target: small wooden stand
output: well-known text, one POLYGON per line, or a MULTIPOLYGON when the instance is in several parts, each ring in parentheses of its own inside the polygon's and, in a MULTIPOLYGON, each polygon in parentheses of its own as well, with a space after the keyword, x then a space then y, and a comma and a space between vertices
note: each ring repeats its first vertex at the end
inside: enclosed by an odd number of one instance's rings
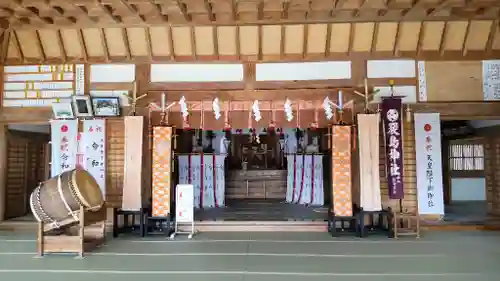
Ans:
MULTIPOLYGON (((43 223, 38 223, 37 236, 37 255, 42 256, 48 253, 73 253, 78 255, 78 257, 83 258, 84 253, 98 247, 104 243, 105 238, 106 216, 106 208, 102 207, 99 211, 93 212, 86 212, 82 206, 79 211, 76 212, 79 219, 78 225, 68 226, 60 230, 55 230, 50 226, 43 223)), ((72 216, 69 220, 74 220, 72 216)))
POLYGON ((123 210, 116 208, 113 209, 113 237, 115 238, 122 234, 128 233, 134 234, 138 234, 142 237, 144 237, 146 232, 146 222, 148 217, 149 209, 143 207, 136 211, 123 210), (122 217, 122 225, 120 225, 120 217, 122 217), (139 224, 137 224, 137 217, 139 217, 139 224))
POLYGON ((415 236, 418 240, 420 237, 420 216, 417 214, 410 213, 394 212, 393 216, 394 234, 394 238, 398 240, 398 236, 415 236))
POLYGON ((394 231, 393 212, 389 207, 388 209, 383 209, 379 211, 364 211, 362 208, 359 214, 360 218, 359 221, 360 237, 366 237, 372 234, 379 234, 386 235, 390 238, 394 238, 394 231), (368 221, 364 220, 368 217, 368 221))
POLYGON ((337 216, 334 211, 332 206, 328 213, 328 231, 332 237, 336 237, 340 235, 351 235, 360 236, 359 221, 359 208, 353 203, 353 212, 352 216, 337 216), (337 222, 339 222, 341 226, 337 226, 337 222))

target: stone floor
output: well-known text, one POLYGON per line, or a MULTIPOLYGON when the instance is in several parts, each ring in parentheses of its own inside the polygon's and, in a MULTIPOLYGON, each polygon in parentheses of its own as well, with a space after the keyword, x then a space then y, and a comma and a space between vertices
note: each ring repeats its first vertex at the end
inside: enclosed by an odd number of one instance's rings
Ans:
POLYGON ((389 240, 382 237, 362 239, 345 237, 333 239, 324 233, 200 233, 190 241, 181 236, 172 241, 157 237, 144 239, 131 237, 109 240, 105 246, 82 259, 76 259, 69 256, 47 256, 43 258, 35 258, 35 237, 4 233, 0 235, 0 280, 53 281, 86 281, 93 280, 120 281, 156 279, 183 281, 192 280, 241 281, 296 281, 301 280, 322 281, 326 280, 345 281, 437 281, 500 281, 500 232, 430 232, 418 241, 413 239, 389 240))

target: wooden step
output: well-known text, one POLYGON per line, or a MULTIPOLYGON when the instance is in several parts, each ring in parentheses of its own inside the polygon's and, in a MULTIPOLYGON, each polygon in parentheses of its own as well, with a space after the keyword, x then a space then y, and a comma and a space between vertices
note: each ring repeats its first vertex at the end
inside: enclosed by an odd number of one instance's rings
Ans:
POLYGON ((276 199, 284 199, 286 195, 286 182, 279 180, 270 180, 268 181, 264 180, 262 181, 246 181, 242 182, 236 181, 231 181, 226 183, 226 197, 232 199, 242 198, 255 199, 267 199, 271 198, 276 199))

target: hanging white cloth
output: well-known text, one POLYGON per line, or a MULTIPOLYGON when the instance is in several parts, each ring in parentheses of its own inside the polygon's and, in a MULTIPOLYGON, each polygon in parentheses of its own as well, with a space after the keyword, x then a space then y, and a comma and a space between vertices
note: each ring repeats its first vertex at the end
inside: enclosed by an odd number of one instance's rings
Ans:
POLYGON ((319 206, 323 206, 324 204, 324 188, 323 179, 324 181, 323 174, 323 156, 321 155, 314 155, 314 174, 313 178, 314 186, 314 192, 312 196, 313 200, 310 204, 312 205, 319 206))
POLYGON ((291 203, 314 205, 320 206, 324 205, 323 176, 323 170, 322 155, 312 155, 294 154, 287 156, 287 185, 286 202, 291 203))
POLYGON ((194 204, 195 208, 207 208, 220 207, 224 206, 225 188, 224 163, 225 155, 203 154, 205 155, 179 155, 179 182, 182 184, 193 184, 194 190, 194 204), (215 186, 214 183, 214 174, 215 176, 215 186))
POLYGON ((379 128, 380 118, 379 114, 358 114, 358 131, 359 147, 360 191, 360 203, 362 208, 367 211, 380 211, 382 207, 380 186, 379 157, 379 152, 380 146, 379 141, 380 135, 379 128))

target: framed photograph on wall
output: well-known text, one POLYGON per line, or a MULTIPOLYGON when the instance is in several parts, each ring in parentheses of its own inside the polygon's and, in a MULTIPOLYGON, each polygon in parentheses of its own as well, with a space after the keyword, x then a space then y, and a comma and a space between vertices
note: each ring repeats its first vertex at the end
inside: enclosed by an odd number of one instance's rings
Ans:
POLYGON ((75 112, 76 117, 93 117, 93 113, 91 101, 90 96, 86 95, 82 96, 73 96, 73 105, 75 112))
POLYGON ((54 117, 54 119, 73 119, 75 118, 73 109, 71 104, 72 103, 68 101, 66 102, 56 102, 52 103, 52 109, 54 117))
POLYGON ((95 116, 100 117, 113 117, 120 116, 120 107, 119 98, 117 97, 96 97, 92 98, 92 104, 95 116))

